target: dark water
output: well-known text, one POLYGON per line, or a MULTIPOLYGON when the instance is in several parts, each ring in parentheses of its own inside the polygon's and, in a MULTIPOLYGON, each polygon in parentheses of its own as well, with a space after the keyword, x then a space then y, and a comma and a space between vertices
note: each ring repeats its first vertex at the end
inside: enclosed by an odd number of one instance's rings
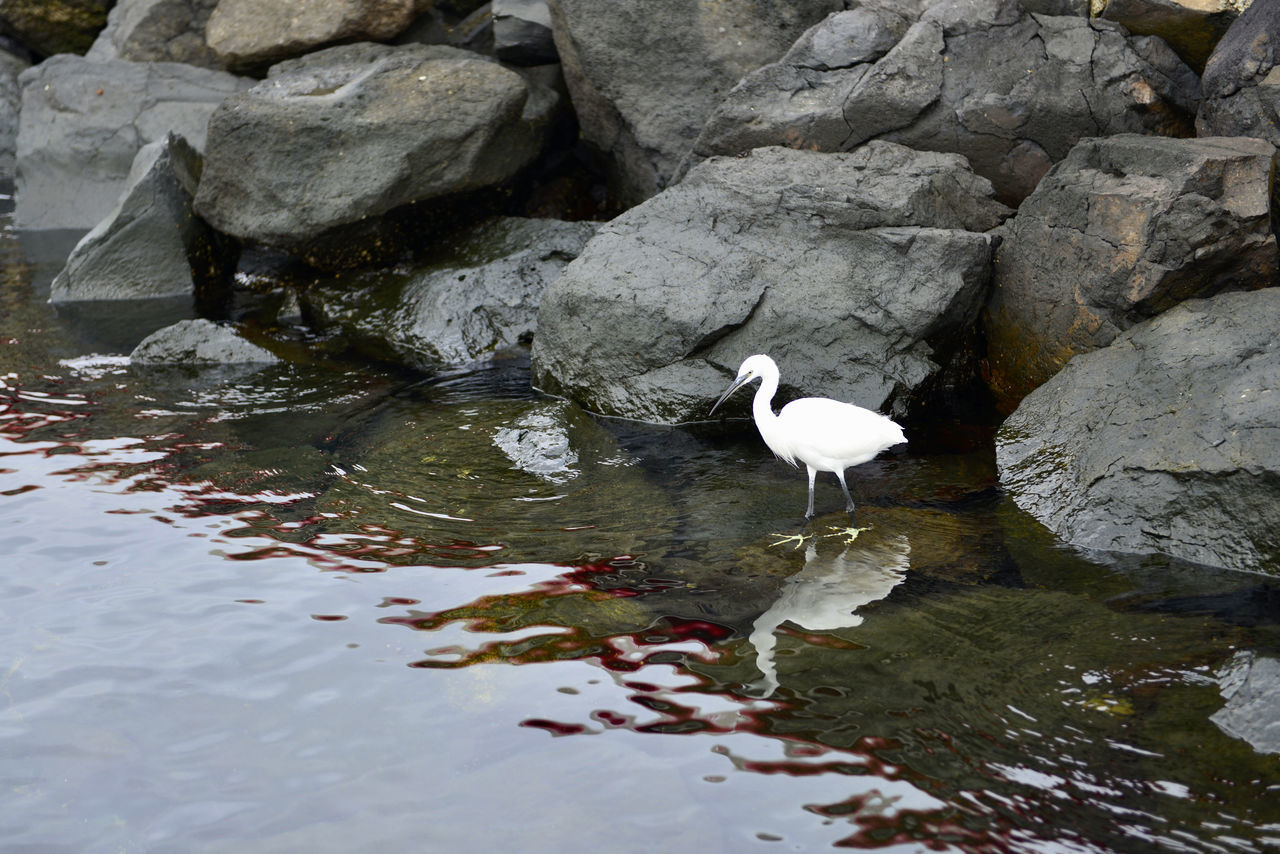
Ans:
MULTIPOLYGON (((565 403, 534 396, 520 359, 424 379, 322 358, 259 370, 137 370, 120 358, 124 340, 91 313, 59 316, 40 298, 49 270, 31 269, 6 233, 0 267, 0 847, 6 851, 315 851, 734 852, 864 847, 903 851, 1263 851, 1280 845, 1280 768, 1209 719, 1224 706, 1217 674, 1241 652, 1280 653, 1276 589, 1264 579, 1154 561, 1087 559, 1062 548, 1000 493, 989 448, 936 454, 928 443, 864 466, 853 479, 860 531, 850 543, 838 512, 817 519, 818 539, 772 545, 799 525, 805 478, 772 459, 749 430, 732 436, 595 421, 565 403)), ((842 506, 835 482, 822 482, 819 510, 842 506)))

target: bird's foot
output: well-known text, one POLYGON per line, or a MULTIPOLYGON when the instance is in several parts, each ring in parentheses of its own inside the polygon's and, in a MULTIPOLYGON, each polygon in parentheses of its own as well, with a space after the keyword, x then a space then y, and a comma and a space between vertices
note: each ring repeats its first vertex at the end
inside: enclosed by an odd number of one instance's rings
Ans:
POLYGON ((799 533, 788 535, 777 533, 772 533, 771 536, 779 538, 774 542, 769 544, 771 548, 791 542, 795 543, 794 548, 798 550, 806 540, 817 536, 813 534, 804 534, 803 530, 799 533))
POLYGON ((853 543, 861 533, 871 529, 868 527, 859 528, 850 526, 850 527, 839 528, 833 527, 827 528, 834 533, 823 535, 824 538, 839 537, 843 537, 846 545, 853 543))

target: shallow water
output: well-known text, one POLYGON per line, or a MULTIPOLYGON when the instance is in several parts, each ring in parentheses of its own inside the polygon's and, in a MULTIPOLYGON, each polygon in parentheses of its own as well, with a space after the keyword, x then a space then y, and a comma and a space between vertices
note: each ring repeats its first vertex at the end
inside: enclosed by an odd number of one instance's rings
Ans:
MULTIPOLYGON (((352 851, 382 846, 445 851, 812 851, 833 847, 973 851, 1262 851, 1280 844, 1280 768, 1209 719, 1224 706, 1217 675, 1239 652, 1280 653, 1276 587, 1266 579, 1150 560, 1089 558, 1064 549, 999 492, 990 447, 942 454, 926 441, 862 467, 852 479, 860 530, 850 540, 842 513, 828 512, 802 547, 778 540, 798 527, 806 479, 770 457, 749 429, 730 435, 602 421, 529 391, 527 363, 514 359, 424 379, 326 358, 260 370, 133 370, 120 356, 123 338, 84 314, 59 316, 40 299, 47 270, 28 268, 8 234, 0 258, 0 663, 0 849, 18 851, 352 851)), ((819 484, 819 510, 842 506, 835 482, 819 484)))

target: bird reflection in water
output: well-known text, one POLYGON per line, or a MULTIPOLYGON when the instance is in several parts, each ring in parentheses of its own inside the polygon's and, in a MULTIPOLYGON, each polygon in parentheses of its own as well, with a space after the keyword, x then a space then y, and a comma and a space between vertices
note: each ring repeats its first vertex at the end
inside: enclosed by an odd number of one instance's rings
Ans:
POLYGON ((904 534, 879 534, 873 529, 861 529, 857 537, 841 536, 838 547, 831 538, 813 538, 807 543, 804 568, 788 579, 778 600, 755 620, 749 639, 757 654, 757 666, 764 676, 752 686, 764 697, 771 696, 779 684, 774 656, 777 643, 775 631, 785 623, 813 631, 857 627, 865 620, 856 610, 867 604, 885 598, 904 578, 909 567, 910 543, 904 534), (819 542, 826 548, 820 553, 819 542))

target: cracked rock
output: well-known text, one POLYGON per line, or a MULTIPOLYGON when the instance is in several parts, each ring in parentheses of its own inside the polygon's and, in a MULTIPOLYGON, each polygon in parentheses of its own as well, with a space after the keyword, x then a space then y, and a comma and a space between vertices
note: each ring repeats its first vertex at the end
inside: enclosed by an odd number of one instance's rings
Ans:
POLYGON ((991 180, 1001 201, 1015 205, 1031 191, 1044 173, 1082 138, 1132 132, 1190 137, 1198 96, 1198 78, 1159 38, 1130 37, 1118 25, 1077 16, 1030 15, 1016 0, 944 0, 930 4, 917 21, 898 34, 901 24, 889 12, 866 6, 831 16, 809 31, 785 57, 746 76, 713 112, 692 149, 695 157, 735 153, 770 144, 827 151, 847 151, 871 139, 887 140, 922 149, 963 153, 977 173, 991 180), (852 63, 822 64, 809 59, 816 45, 843 45, 852 63), (882 47, 890 35, 897 37, 887 51, 882 47))
POLYGON ((1254 2, 1232 25, 1214 50, 1205 67, 1202 83, 1203 101, 1196 119, 1196 128, 1199 135, 1249 136, 1262 138, 1280 146, 1280 3, 1254 2))
POLYGON ((874 143, 852 153, 825 154, 780 148, 757 149, 744 158, 714 158, 695 167, 683 181, 608 223, 543 295, 533 353, 535 383, 603 414, 661 423, 701 420, 745 356, 762 351, 775 356, 792 388, 901 413, 925 397, 945 365, 964 357, 957 339, 975 319, 988 279, 992 238, 986 233, 1009 212, 991 198, 991 187, 955 155, 916 152, 890 143, 874 143))
POLYGON ((1122 334, 1108 347, 1075 357, 1060 373, 1026 397, 997 433, 997 459, 1002 485, 1019 505, 1066 542, 1082 548, 1134 553, 1156 553, 1217 567, 1280 575, 1280 531, 1275 524, 1275 509, 1280 503, 1280 352, 1274 320, 1280 315, 1280 288, 1223 294, 1204 300, 1190 300, 1122 334))
POLYGON ((1188 298, 1273 285, 1280 273, 1269 189, 1276 172, 1276 149, 1267 141, 1245 138, 1208 138, 1185 140, 1131 134, 1083 141, 1051 171, 1013 217, 997 231, 1003 238, 995 258, 994 289, 983 319, 989 343, 990 385, 1006 411, 1059 370, 1073 355, 1108 345, 1120 332, 1188 298))

